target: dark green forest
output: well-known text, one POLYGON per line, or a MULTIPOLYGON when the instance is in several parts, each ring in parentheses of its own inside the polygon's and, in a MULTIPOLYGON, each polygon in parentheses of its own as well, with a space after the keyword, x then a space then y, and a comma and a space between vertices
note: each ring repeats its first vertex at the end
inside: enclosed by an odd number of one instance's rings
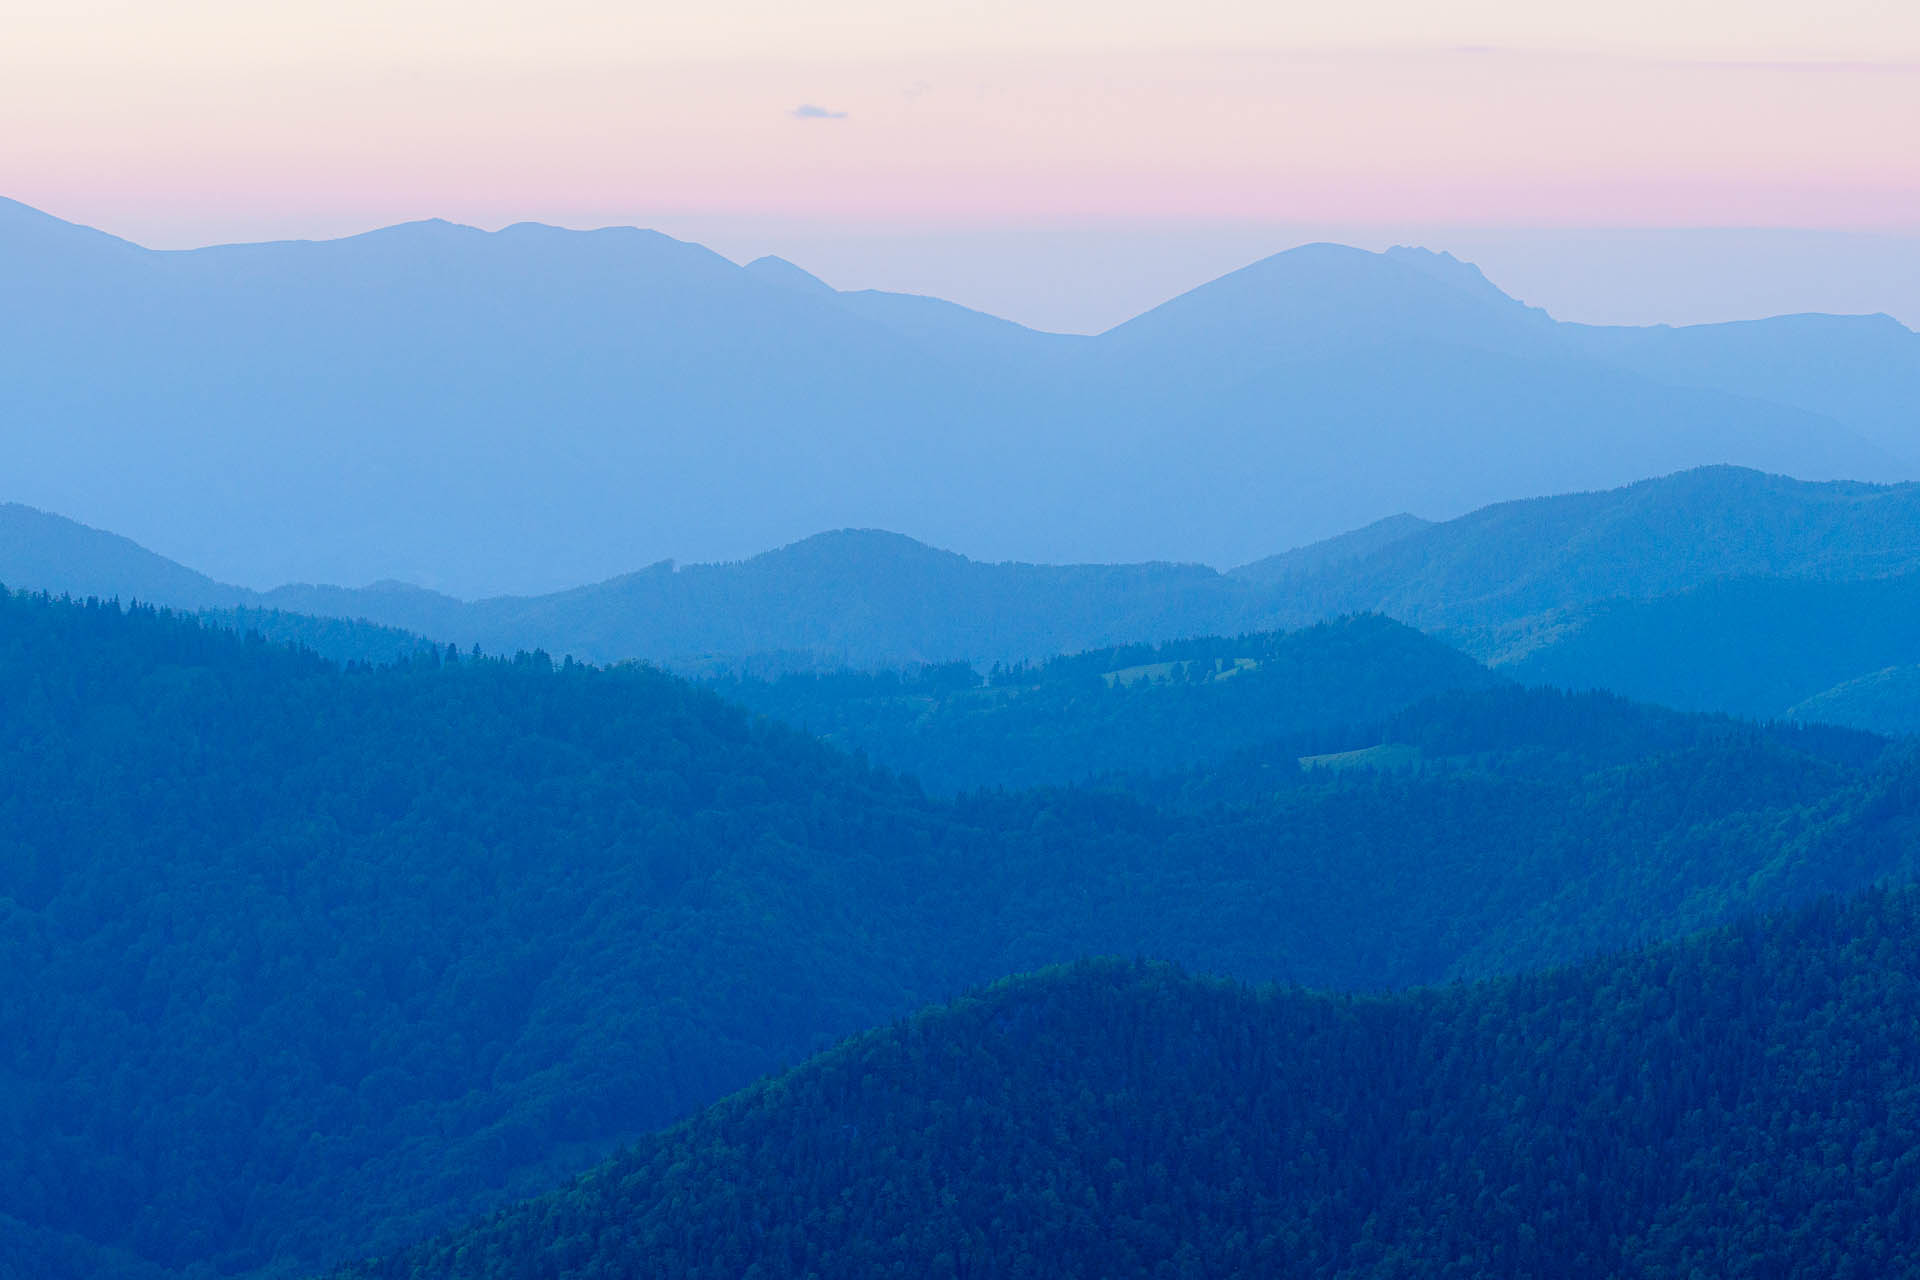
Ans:
POLYGON ((1391 997, 1339 996, 1200 980, 1152 963, 1089 962, 1011 981, 856 1039, 633 1147, 565 1189, 399 1255, 346 1270, 340 1280, 543 1280, 639 1277, 1312 1277, 1347 1280, 1425 1277, 1828 1277, 1869 1280, 1920 1274, 1920 896, 1910 889, 1733 925, 1691 941, 1549 972, 1391 997))
MULTIPOLYGON (((1220 975, 1364 992, 1535 968, 1914 873, 1920 773, 1906 751, 1862 733, 1681 715, 1610 698, 1495 685, 1430 697, 1367 724, 1318 726, 1194 770, 1109 778, 1098 788, 986 789, 951 799, 655 670, 422 650, 399 664, 351 666, 151 609, 0 595, 0 973, 0 1267, 32 1278, 278 1276, 399 1247, 508 1198, 543 1191, 612 1150, 836 1041, 998 977, 1098 954, 1154 956, 1220 975), (1360 752, 1342 768, 1298 759, 1360 752)), ((1159 733, 1158 715, 1110 722, 1113 735, 1159 733)), ((1203 697, 1239 678, 1164 685, 1203 697)))

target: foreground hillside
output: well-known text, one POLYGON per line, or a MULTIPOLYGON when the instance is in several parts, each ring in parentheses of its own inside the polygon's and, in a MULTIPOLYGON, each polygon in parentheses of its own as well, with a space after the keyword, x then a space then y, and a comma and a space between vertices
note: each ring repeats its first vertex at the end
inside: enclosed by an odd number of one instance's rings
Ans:
POLYGON ((1377 762, 1301 766, 1291 745, 1113 794, 1068 790, 990 793, 951 803, 653 670, 425 655, 399 667, 350 669, 156 612, 0 596, 0 973, 0 1263, 36 1278, 276 1276, 399 1245, 511 1195, 535 1192, 630 1140, 845 1035, 997 977, 1093 954, 1148 954, 1220 974, 1359 989, 1509 972, 1914 870, 1915 773, 1866 734, 1748 726, 1588 697, 1501 688, 1446 694, 1364 727, 1316 730, 1321 747, 1377 762))
POLYGON ((1522 978, 1386 998, 1340 998, 1289 990, 1252 991, 1147 965, 1087 964, 1016 980, 857 1039, 638 1145, 564 1190, 416 1249, 342 1273, 358 1280, 537 1280, 594 1276, 757 1276, 1385 1277, 1904 1276, 1920 1273, 1910 1245, 1920 1213, 1920 898, 1910 889, 1726 929, 1685 943, 1522 978))

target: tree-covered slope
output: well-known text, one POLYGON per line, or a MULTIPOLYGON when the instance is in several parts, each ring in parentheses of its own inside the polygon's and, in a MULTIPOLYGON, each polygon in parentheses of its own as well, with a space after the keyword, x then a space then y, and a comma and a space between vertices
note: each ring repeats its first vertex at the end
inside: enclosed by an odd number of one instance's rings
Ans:
POLYGON ((438 645, 416 633, 355 618, 296 613, 283 610, 242 605, 231 608, 202 610, 197 616, 204 625, 230 630, 242 636, 256 635, 272 644, 305 648, 334 662, 380 665, 416 658, 430 658, 438 645))
POLYGON ((1888 667, 1843 682, 1801 701, 1787 711, 1790 718, 1804 722, 1821 722, 1850 726, 1883 734, 1902 736, 1920 734, 1920 664, 1888 667))
POLYGON ((714 691, 761 713, 811 731, 942 792, 1076 782, 1109 774, 1141 774, 1192 768, 1262 743, 1373 722, 1443 691, 1490 687, 1497 679, 1469 658, 1401 625, 1373 615, 1342 620, 1291 633, 1249 635, 1100 650, 982 674, 964 665, 880 673, 788 674, 771 680, 733 677, 711 681, 714 691))
POLYGON ((1831 582, 1790 578, 1733 578, 1653 600, 1618 600, 1584 610, 1564 620, 1559 635, 1499 670, 1515 679, 1578 688, 1606 688, 1630 697, 1684 709, 1717 710, 1759 718, 1780 717, 1829 688, 1890 667, 1920 662, 1920 573, 1861 581, 1831 582))
POLYGON ((1399 714, 1345 746, 1400 739, 1417 751, 1415 768, 1258 771, 1227 801, 1071 790, 985 793, 951 804, 653 670, 423 656, 401 667, 340 669, 312 656, 151 611, 0 597, 0 990, 0 1261, 34 1277, 277 1275, 400 1244, 514 1193, 532 1193, 633 1138, 844 1036, 996 977, 1094 954, 1145 954, 1224 974, 1362 989, 1513 970, 1905 872, 1914 860, 1915 774, 1862 735, 1750 726, 1501 687, 1399 714))
POLYGON ((1092 963, 1018 979, 859 1038, 638 1145, 565 1189, 418 1248, 344 1272, 357 1280, 537 1280, 601 1276, 1337 1277, 1341 1280, 1431 1277, 1908 1276, 1920 1273, 1913 1249, 1920 1195, 1920 899, 1910 890, 1865 897, 1556 972, 1380 999, 1249 989, 1142 964, 1092 963))
POLYGON ((1326 571, 1301 570, 1285 555, 1237 569, 1235 576, 1264 586, 1293 608, 1311 611, 1376 610, 1427 631, 1457 635, 1476 656, 1492 657, 1527 640, 1514 627, 1561 611, 1619 598, 1650 599, 1726 578, 1765 576, 1850 582, 1920 569, 1920 485, 1812 484, 1734 467, 1706 467, 1613 489, 1497 504, 1393 540, 1366 556, 1326 571))
MULTIPOLYGON (((1851 583, 1920 572, 1920 485, 1815 484, 1716 466, 1611 490, 1500 504, 1439 524, 1400 519, 1221 574, 1201 564, 988 564, 878 530, 839 530, 734 562, 653 567, 558 593, 465 600, 392 581, 358 588, 296 585, 258 593, 218 584, 109 535, 20 507, 0 510, 0 581, 21 588, 200 609, 213 604, 363 620, 489 653, 538 648, 596 663, 643 659, 693 672, 730 667, 822 669, 1032 661, 1081 650, 1301 627, 1352 613, 1376 612, 1437 635, 1482 660, 1509 662, 1567 635, 1594 611, 1653 600, 1730 579, 1772 577, 1802 582, 1851 583)), ((1614 654, 1625 664, 1659 659, 1628 635, 1614 654)), ((1882 639, 1863 615, 1844 643, 1871 646, 1882 639)), ((1778 654, 1738 664, 1763 681, 1778 654)))
POLYGON ((904 923, 901 893, 947 833, 908 792, 795 735, 758 723, 657 673, 552 670, 541 660, 343 672, 310 657, 157 614, 0 599, 0 966, 10 977, 0 994, 0 1212, 101 1251, 69 1275, 109 1275, 123 1264, 201 1275, 319 1264, 351 1225, 390 1234, 559 1171, 832 1033, 922 996, 930 979, 911 953, 888 969, 870 963, 873 934, 904 923), (785 992, 754 980, 785 972, 785 992))

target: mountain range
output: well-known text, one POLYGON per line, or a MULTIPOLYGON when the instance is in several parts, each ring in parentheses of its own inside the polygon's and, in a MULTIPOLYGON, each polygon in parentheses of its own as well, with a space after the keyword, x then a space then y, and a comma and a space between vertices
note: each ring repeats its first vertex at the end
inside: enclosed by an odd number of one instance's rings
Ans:
POLYGON ((777 257, 741 264, 654 232, 412 223, 346 239, 157 252, 0 199, 0 1280, 586 1280, 590 1277, 1467 1277, 1920 1276, 1920 505, 1920 336, 1884 317, 1795 316, 1683 329, 1561 324, 1444 252, 1310 245, 1261 260, 1091 337, 1041 333, 932 298, 839 290, 777 257))
POLYGON ((8 456, 7 498, 112 528, 228 582, 411 580, 464 596, 553 591, 670 557, 723 561, 833 527, 885 527, 986 560, 1237 563, 1407 511, 1442 520, 1506 498, 1611 486, 1704 464, 1735 463, 1805 478, 1902 479, 1920 467, 1911 413, 1920 369, 1920 337, 1884 317, 1796 317, 1699 329, 1599 329, 1555 323, 1445 253, 1310 245, 1258 261, 1092 338, 1039 333, 932 298, 834 290, 790 263, 765 259, 740 267, 698 246, 627 227, 580 233, 526 223, 493 233, 441 222, 410 223, 346 239, 155 252, 10 202, 0 203, 0 447, 8 456))
MULTIPOLYGON (((1401 516, 1224 573, 1196 564, 1073 565, 985 564, 882 531, 833 531, 736 563, 653 567, 559 594, 469 601, 394 583, 358 588, 289 586, 262 593, 218 582, 118 537, 21 506, 0 506, 0 581, 17 588, 163 604, 313 647, 338 659, 381 661, 431 642, 498 653, 537 649, 599 663, 637 659, 719 677, 966 662, 988 668, 1122 645, 1291 629, 1350 614, 1381 613, 1434 635, 1517 679, 1603 689, 1677 706, 1763 717, 1784 715, 1836 685, 1920 660, 1920 634, 1912 623, 1920 580, 1920 486, 1800 481, 1720 466, 1608 490, 1497 504, 1442 523, 1401 516)), ((1863 728, 1884 724, 1860 705, 1869 688, 1891 697, 1895 684, 1859 688, 1843 705, 1863 728)))

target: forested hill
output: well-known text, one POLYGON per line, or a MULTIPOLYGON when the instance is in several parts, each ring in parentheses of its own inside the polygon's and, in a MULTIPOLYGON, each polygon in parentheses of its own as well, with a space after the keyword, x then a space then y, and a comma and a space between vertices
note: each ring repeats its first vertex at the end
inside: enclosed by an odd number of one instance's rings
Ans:
MULTIPOLYGON (((295 585, 257 594, 217 583, 111 535, 25 508, 0 508, 0 580, 16 587, 199 609, 243 607, 367 621, 490 653, 539 648, 596 663, 640 658, 689 671, 760 666, 823 668, 1043 661, 1057 654, 1203 636, 1292 629, 1352 613, 1377 612, 1429 632, 1484 661, 1507 662, 1595 623, 1591 642, 1565 651, 1571 680, 1585 684, 1663 656, 1656 646, 1670 641, 1603 626, 1613 610, 1733 579, 1782 579, 1794 583, 1854 583, 1920 573, 1920 485, 1811 484, 1729 467, 1710 467, 1610 490, 1499 504, 1440 524, 1400 518, 1223 574, 1201 564, 988 564, 879 530, 836 530, 732 563, 655 566, 554 594, 469 601, 391 582, 360 588, 295 585)), ((1884 650, 1897 639, 1869 612, 1836 616, 1843 652, 1884 650)), ((1737 665, 1762 682, 1777 674, 1757 658, 1737 665)), ((1808 693, 1894 661, 1837 675, 1808 693)))
POLYGON ((517 1185, 530 1190, 634 1134, 833 1035, 926 997, 928 967, 909 954, 888 970, 869 963, 874 914, 895 922, 914 869, 966 845, 903 786, 857 768, 845 757, 648 670, 555 669, 544 657, 344 671, 311 656, 156 613, 0 596, 0 972, 0 1232, 22 1274, 47 1277, 243 1274, 319 1265, 359 1231, 403 1238, 517 1185), (778 992, 751 980, 779 972, 807 975, 778 992))
POLYGON ((1165 772, 1221 761, 1242 748, 1367 725, 1441 692, 1489 688, 1498 678, 1465 656, 1396 622, 1364 615, 1289 633, 1244 635, 1100 650, 983 674, 964 664, 879 673, 789 674, 771 680, 734 676, 713 680, 709 686, 727 698, 912 775, 934 791, 1076 782, 1107 775, 1165 772))
POLYGON ((1920 1275, 1911 1244, 1920 1209, 1920 900, 1911 889, 1813 909, 1567 970, 1390 998, 1343 998, 1198 980, 1158 966, 1098 962, 1022 978, 859 1038, 642 1143, 564 1190, 398 1256, 343 1272, 355 1280, 542 1280, 587 1276, 1254 1277, 1421 1280, 1426 1277, 1827 1276, 1861 1280, 1920 1275))
POLYGON ((1855 581, 1920 570, 1920 485, 1812 484, 1735 467, 1706 467, 1604 491, 1564 494, 1496 504, 1449 521, 1403 531, 1360 556, 1323 568, 1294 555, 1244 566, 1233 574, 1306 612, 1372 609, 1420 628, 1460 636, 1479 657, 1497 656, 1516 624, 1610 599, 1652 599, 1721 579, 1768 576, 1823 581, 1855 581))
POLYGON ((1852 724, 1899 726, 1897 709, 1886 720, 1863 698, 1842 706, 1818 701, 1826 691, 1894 667, 1920 663, 1920 573, 1860 581, 1832 582, 1778 577, 1730 579, 1654 600, 1617 600, 1583 610, 1566 620, 1559 634, 1501 671, 1521 681, 1611 689, 1626 696, 1685 709, 1715 709, 1759 719, 1813 713, 1826 704, 1852 724))
POLYGON ((1250 760, 1233 796, 988 791, 952 804, 655 670, 424 654, 396 667, 342 669, 313 656, 159 612, 0 596, 0 992, 0 1266, 43 1280, 283 1275, 407 1243, 510 1195, 538 1192, 632 1139, 843 1037, 1000 976, 1093 954, 1154 955, 1213 973, 1372 989, 1530 967, 1915 870, 1916 771, 1870 736, 1678 716, 1608 699, 1500 687, 1445 695, 1341 741, 1392 757, 1379 768, 1250 760))

